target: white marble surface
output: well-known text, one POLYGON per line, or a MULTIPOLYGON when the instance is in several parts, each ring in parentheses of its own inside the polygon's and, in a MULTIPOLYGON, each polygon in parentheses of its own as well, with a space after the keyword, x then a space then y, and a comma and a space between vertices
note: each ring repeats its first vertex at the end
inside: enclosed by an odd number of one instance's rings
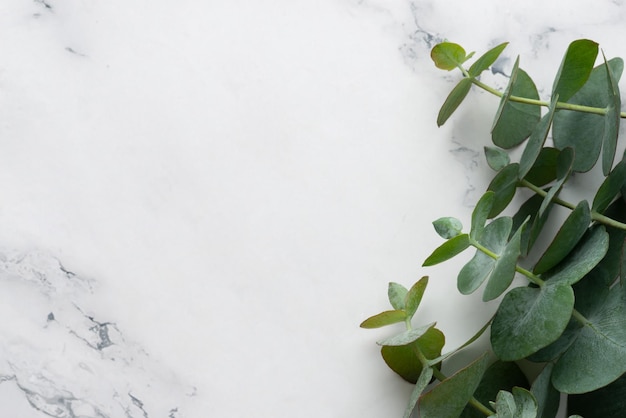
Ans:
MULTIPOLYGON (((432 281, 418 319, 437 320, 452 347, 470 336, 496 306, 474 307, 471 299, 456 294, 454 263, 425 271, 420 263, 439 242, 429 222, 445 214, 467 220, 473 204, 484 188, 489 174, 480 155, 497 101, 476 92, 444 128, 436 128, 436 112, 458 75, 435 70, 429 59, 430 46, 445 38, 480 52, 505 40, 512 42, 496 68, 507 74, 516 55, 541 88, 548 90, 567 44, 583 36, 600 42, 608 57, 624 55, 624 1, 498 1, 320 0, 314 1, 4 0, 0 5, 0 307, 0 402, 4 417, 58 417, 362 417, 401 416, 410 388, 385 367, 373 342, 385 333, 358 329, 361 319, 387 308, 385 293, 388 280, 409 284, 428 273, 432 281)), ((496 71, 488 81, 501 86, 507 79, 496 71)))

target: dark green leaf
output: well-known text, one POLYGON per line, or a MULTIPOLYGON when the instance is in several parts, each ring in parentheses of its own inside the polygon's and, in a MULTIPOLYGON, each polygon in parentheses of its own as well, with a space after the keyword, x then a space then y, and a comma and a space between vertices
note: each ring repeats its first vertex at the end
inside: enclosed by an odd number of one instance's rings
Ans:
POLYGON ((403 418, 410 418, 417 403, 422 393, 432 379, 433 371, 432 367, 426 367, 422 372, 419 377, 411 394, 409 403, 405 411, 403 418))
POLYGON ((531 391, 537 402, 538 407, 537 418, 553 418, 556 416, 560 402, 560 394, 553 386, 551 382, 552 371, 554 364, 552 363, 548 363, 541 372, 532 384, 531 391))
POLYGON ((574 293, 571 287, 566 285, 546 285, 540 288, 524 287, 516 288, 507 293, 500 304, 492 324, 491 341, 495 354, 501 359, 507 361, 518 360, 526 357, 558 339, 568 324, 574 305, 574 293))
POLYGON ((590 40, 584 39, 574 41, 570 44, 562 62, 553 85, 552 96, 559 95, 562 101, 567 102, 588 80, 596 60, 598 52, 598 44, 590 40))
POLYGON ((510 159, 508 154, 503 150, 499 148, 485 146, 484 149, 485 154, 488 165, 495 171, 499 171, 510 163, 510 159))
POLYGON ((515 194, 518 182, 518 176, 519 166, 517 163, 513 163, 499 171, 488 186, 488 190, 495 192, 493 205, 489 214, 489 218, 493 218, 502 212, 508 205, 513 198, 515 194))
POLYGON ((524 179, 538 187, 543 186, 555 180, 556 178, 556 173, 557 161, 560 151, 555 148, 546 147, 541 149, 540 153, 529 172, 524 177, 524 179))
POLYGON ((535 274, 542 274, 555 266, 565 258, 576 245, 582 237, 589 226, 591 221, 591 214, 587 201, 581 201, 567 218, 551 243, 534 267, 535 274))
POLYGON ((403 310, 391 310, 382 312, 367 319, 360 324, 360 327, 370 329, 374 328, 378 328, 392 324, 403 322, 407 317, 407 313, 403 310))
POLYGON ((431 51, 431 57, 437 68, 443 69, 449 71, 456 68, 466 61, 467 57, 466 51, 459 45, 451 42, 443 42, 434 46, 431 51))
POLYGON ((611 170, 615 154, 620 124, 621 101, 619 88, 614 74, 603 53, 604 63, 605 61, 606 76, 608 83, 607 93, 608 99, 607 113, 605 116, 605 123, 602 144, 602 164, 603 172, 606 177, 611 170))
POLYGON ((405 380, 415 384, 423 369, 422 364, 416 356, 415 349, 419 349, 426 358, 435 358, 439 356, 445 343, 445 338, 443 333, 438 329, 434 327, 428 330, 419 338, 414 342, 410 344, 402 346, 385 346, 381 347, 381 354, 386 364, 391 369, 405 380))
POLYGON ((462 233, 463 226, 461 222, 457 219, 452 217, 443 217, 434 221, 433 225, 436 231, 441 237, 445 239, 449 239, 459 235, 462 233))
MULTIPOLYGON (((524 150, 520 159, 519 178, 523 178, 527 176, 535 164, 540 155, 546 140, 552 124, 558 98, 558 96, 554 96, 553 100, 550 105, 548 112, 535 127, 532 132, 529 140, 524 150)), ((540 186, 547 183, 547 182, 541 184, 533 183, 534 184, 540 186)))
POLYGON ((502 98, 492 129, 492 142, 496 145, 502 148, 508 149, 518 145, 528 138, 541 118, 541 108, 538 106, 519 102, 511 100, 511 96, 537 100, 539 97, 536 86, 526 72, 517 68, 518 61, 517 60, 514 69, 516 76, 512 73, 509 85, 502 98))
POLYGON ((459 254, 470 246, 469 236, 466 234, 462 234, 447 241, 439 247, 424 261, 423 266, 432 266, 448 260, 459 254))
POLYGON ((481 73, 492 65, 500 55, 505 48, 508 44, 508 42, 505 42, 491 49, 480 57, 474 63, 470 68, 468 72, 472 77, 477 77, 481 73))
POLYGON ((592 209, 597 212, 602 213, 607 209, 610 204, 619 194, 626 181, 626 160, 621 160, 609 174, 599 188, 593 200, 592 209))
POLYGON ((431 323, 421 327, 405 331, 392 337, 382 340, 377 342, 378 345, 385 346, 404 346, 409 344, 415 341, 426 333, 430 329, 434 327, 435 323, 431 323))
MULTIPOLYGON (((517 261, 520 255, 521 234, 524 228, 522 225, 516 232, 504 248, 496 261, 484 291, 483 296, 483 301, 490 301, 500 296, 511 284, 515 275, 517 265, 517 261)), ((512 226, 512 219, 510 218, 512 226)))
POLYGON ((471 226, 470 237, 475 240, 479 240, 483 232, 487 218, 492 208, 495 196, 495 193, 491 191, 487 191, 478 201, 473 211, 471 221, 471 226))
POLYGON ((388 298, 393 308, 397 310, 401 310, 405 308, 404 304, 406 295, 408 291, 405 287, 398 283, 390 282, 388 285, 388 298))
MULTIPOLYGON (((602 140, 607 134, 607 119, 605 115, 588 113, 561 109, 555 113, 553 124, 553 139, 557 148, 562 149, 569 147, 574 148, 575 154, 573 170, 579 172, 585 172, 591 169, 599 158, 602 145, 602 140)), ((610 82, 607 78, 606 63, 594 68, 587 82, 568 102, 569 103, 605 109, 615 105, 615 98, 609 97, 607 87, 610 82)), ((623 61, 617 58, 609 61, 608 63, 615 80, 619 80, 623 69, 623 61)))
POLYGON ((437 119, 437 125, 442 126, 454 112, 462 102, 470 91, 472 83, 472 80, 468 78, 462 78, 450 93, 446 99, 439 112, 437 119))
POLYGON ((405 310, 408 316, 412 318, 421 302, 423 295, 428 283, 428 277, 424 276, 417 282, 413 285, 409 291, 406 296, 405 306, 405 310))
POLYGON ((559 154, 557 160, 556 172, 557 178, 555 183, 549 189, 543 201, 538 214, 540 218, 545 213, 552 204, 554 198, 558 196, 571 171, 574 158, 574 151, 570 148, 564 148, 559 154))
POLYGON ((543 225, 541 222, 546 221, 542 218, 538 218, 538 212, 543 200, 542 196, 535 194, 523 203, 513 217, 513 231, 517 231, 526 220, 530 226, 525 228, 522 232, 521 241, 521 255, 526 256, 534 243, 543 225))
POLYGON ((588 418, 598 418, 621 417, 626 409, 626 374, 605 387, 593 392, 568 396, 568 407, 567 409, 569 414, 575 413, 588 418))
POLYGON ((472 397, 488 365, 488 355, 484 354, 472 363, 440 383, 429 392, 423 395, 418 402, 420 418, 458 418, 465 406, 472 397))
MULTIPOLYGON (((499 391, 502 390, 510 391, 515 387, 528 387, 528 382, 524 374, 516 363, 496 361, 486 370, 480 383, 474 394, 474 398, 481 402, 484 405, 488 405, 490 401, 495 400, 499 391)), ((483 414, 472 407, 467 405, 462 414, 459 418, 485 418, 483 414)))

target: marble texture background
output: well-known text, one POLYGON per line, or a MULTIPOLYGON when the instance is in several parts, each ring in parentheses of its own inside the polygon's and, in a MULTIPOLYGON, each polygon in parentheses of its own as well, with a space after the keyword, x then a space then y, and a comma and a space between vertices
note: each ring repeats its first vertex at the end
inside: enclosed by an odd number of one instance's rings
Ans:
POLYGON ((459 75, 434 69, 428 50, 444 38, 480 52, 506 40, 511 43, 486 80, 502 87, 517 54, 545 96, 566 47, 574 39, 585 37, 598 41, 608 57, 623 55, 625 5, 622 0, 513 1, 323 0, 313 1, 5 0, 0 5, 0 186, 0 408, 4 417, 157 417, 400 417, 411 389, 384 366, 374 342, 387 331, 364 331, 357 326, 365 317, 387 308, 386 287, 389 280, 409 285, 427 273, 432 280, 418 320, 437 321, 452 348, 471 336, 496 306, 478 306, 455 290, 456 263, 426 270, 419 265, 440 242, 429 222, 441 216, 455 216, 466 222, 490 175, 481 156, 497 100, 475 91, 445 127, 436 128, 436 112, 459 75))

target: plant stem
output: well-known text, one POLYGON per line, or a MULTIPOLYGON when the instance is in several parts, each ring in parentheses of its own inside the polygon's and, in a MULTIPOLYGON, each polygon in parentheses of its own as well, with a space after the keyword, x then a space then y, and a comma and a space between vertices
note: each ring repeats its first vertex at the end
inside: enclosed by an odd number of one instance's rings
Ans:
MULTIPOLYGON (((528 278, 528 280, 535 284, 542 287, 545 283, 541 278, 529 271, 516 264, 515 270, 519 273, 523 275, 528 278)), ((488 256, 496 260, 499 258, 499 255, 490 250, 475 240, 470 238, 470 244, 488 256)))
MULTIPOLYGON (((609 226, 619 229, 626 230, 626 224, 615 220, 606 216, 595 211, 591 211, 591 219, 598 222, 603 224, 609 226)), ((543 197, 547 196, 547 192, 535 185, 531 183, 524 179, 521 179, 519 184, 531 190, 537 194, 543 197)), ((555 197, 551 200, 555 203, 559 205, 567 208, 571 210, 574 210, 576 206, 569 202, 563 200, 557 197, 555 197)))

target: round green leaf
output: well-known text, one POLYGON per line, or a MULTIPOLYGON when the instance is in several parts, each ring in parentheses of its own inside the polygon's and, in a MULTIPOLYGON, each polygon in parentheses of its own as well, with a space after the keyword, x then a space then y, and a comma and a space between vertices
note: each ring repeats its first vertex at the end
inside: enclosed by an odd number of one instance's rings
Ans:
POLYGON ((441 237, 445 239, 449 239, 459 235, 462 233, 463 226, 461 222, 457 219, 453 217, 443 217, 434 221, 433 225, 436 231, 441 237))
POLYGON ((461 65, 467 58, 466 52, 459 44, 448 42, 443 42, 434 46, 431 51, 431 58, 435 64, 436 67, 442 69, 450 71, 461 65))
POLYGON ((485 146, 484 149, 485 154, 488 165, 495 171, 499 171, 510 163, 510 159, 508 154, 503 150, 499 148, 485 146))

